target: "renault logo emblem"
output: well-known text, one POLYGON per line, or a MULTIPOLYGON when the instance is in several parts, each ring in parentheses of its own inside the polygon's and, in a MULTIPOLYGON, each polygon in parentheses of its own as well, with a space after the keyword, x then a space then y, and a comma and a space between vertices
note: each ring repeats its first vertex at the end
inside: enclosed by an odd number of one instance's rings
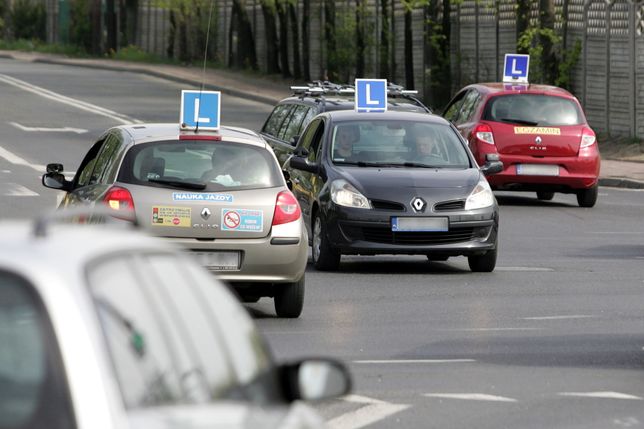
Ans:
POLYGON ((538 135, 535 139, 535 143, 538 145, 540 145, 542 142, 542 138, 539 136, 538 135))
POLYGON ((204 208, 201 212, 201 216, 204 220, 208 220, 209 219, 211 215, 211 211, 207 208, 204 208))
POLYGON ((415 197, 411 202, 411 205, 415 212, 423 212, 426 206, 426 202, 423 199, 419 197, 415 197))

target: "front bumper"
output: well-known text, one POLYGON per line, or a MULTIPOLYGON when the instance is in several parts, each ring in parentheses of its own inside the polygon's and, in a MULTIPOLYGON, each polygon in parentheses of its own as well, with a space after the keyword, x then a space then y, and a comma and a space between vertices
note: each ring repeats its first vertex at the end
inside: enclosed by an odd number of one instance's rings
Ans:
POLYGON ((496 248, 498 229, 498 207, 493 207, 472 211, 461 211, 419 214, 374 210, 365 210, 349 208, 333 205, 327 214, 328 238, 332 245, 344 254, 372 255, 377 254, 393 254, 457 256, 461 255, 468 256, 481 254, 496 248), (439 232, 416 231, 412 232, 392 232, 392 220, 393 216, 434 217, 449 217, 449 231, 439 232))

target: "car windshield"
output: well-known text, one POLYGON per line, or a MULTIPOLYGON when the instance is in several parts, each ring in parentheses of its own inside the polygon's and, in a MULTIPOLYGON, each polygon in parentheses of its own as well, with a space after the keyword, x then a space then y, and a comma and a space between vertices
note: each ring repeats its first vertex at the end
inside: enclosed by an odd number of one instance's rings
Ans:
POLYGON ((425 167, 448 168, 470 168, 470 162, 466 149, 454 130, 446 124, 432 123, 420 121, 364 120, 362 121, 342 122, 335 126, 332 133, 330 149, 333 162, 337 164, 345 164, 362 166, 427 168, 425 167))
POLYGON ((575 102, 563 97, 532 94, 511 94, 493 97, 486 106, 483 117, 484 120, 532 126, 555 126, 578 125, 584 123, 580 110, 575 102))
POLYGON ((281 185, 280 173, 277 163, 270 153, 263 148, 250 145, 215 141, 211 142, 182 140, 153 142, 134 146, 126 156, 118 178, 121 182, 158 187, 165 187, 213 191, 269 188, 281 185))

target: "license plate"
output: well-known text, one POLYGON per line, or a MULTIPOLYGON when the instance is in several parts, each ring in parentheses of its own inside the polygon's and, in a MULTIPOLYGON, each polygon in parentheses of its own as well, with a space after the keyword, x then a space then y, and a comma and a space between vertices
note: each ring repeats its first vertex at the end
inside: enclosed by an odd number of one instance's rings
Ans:
POLYGON ((518 175, 525 175, 548 176, 559 176, 559 165, 533 164, 517 164, 516 168, 518 175))
POLYGON ((396 232, 403 231, 431 231, 435 232, 440 231, 449 231, 449 222, 447 217, 392 217, 392 231, 396 232))
POLYGON ((225 271, 238 270, 240 263, 240 256, 239 252, 231 252, 213 251, 211 252, 195 251, 191 254, 199 264, 211 270, 225 271))

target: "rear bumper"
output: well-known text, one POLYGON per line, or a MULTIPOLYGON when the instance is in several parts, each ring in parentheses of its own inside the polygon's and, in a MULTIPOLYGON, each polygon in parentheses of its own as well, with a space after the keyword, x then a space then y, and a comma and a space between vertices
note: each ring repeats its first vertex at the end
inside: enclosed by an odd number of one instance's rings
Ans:
POLYGON ((308 258, 308 244, 306 235, 304 232, 299 239, 281 239, 271 236, 258 239, 218 239, 210 241, 176 238, 168 238, 166 239, 191 251, 240 251, 241 261, 239 270, 223 271, 211 271, 217 275, 219 279, 231 282, 275 283, 294 282, 300 279, 304 274, 308 258))
POLYGON ((501 160, 504 165, 504 170, 500 173, 488 176, 487 179, 493 189, 500 190, 535 191, 574 192, 578 190, 591 188, 598 183, 600 167, 600 155, 593 156, 536 158, 529 156, 512 156, 500 154, 501 160), (519 175, 517 171, 517 164, 559 165, 559 176, 519 175))

